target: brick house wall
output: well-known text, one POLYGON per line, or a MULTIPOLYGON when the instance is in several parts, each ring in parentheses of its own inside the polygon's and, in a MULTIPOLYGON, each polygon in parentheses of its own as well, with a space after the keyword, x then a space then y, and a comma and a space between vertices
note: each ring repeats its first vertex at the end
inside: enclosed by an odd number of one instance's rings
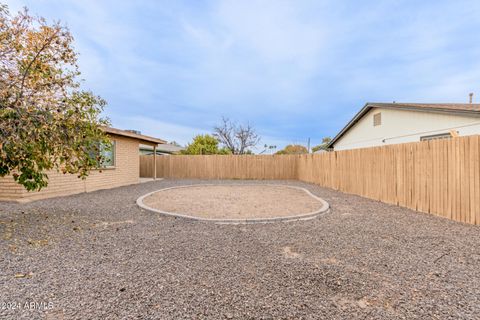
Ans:
POLYGON ((133 138, 122 136, 109 134, 112 141, 115 141, 115 164, 114 168, 108 168, 100 170, 93 170, 85 180, 78 178, 76 175, 59 173, 55 170, 48 172, 49 181, 48 186, 40 191, 34 191, 30 192, 24 189, 24 187, 16 183, 11 176, 0 178, 0 201, 12 201, 23 202, 40 199, 81 193, 139 183, 139 143, 145 144, 146 142, 133 138))

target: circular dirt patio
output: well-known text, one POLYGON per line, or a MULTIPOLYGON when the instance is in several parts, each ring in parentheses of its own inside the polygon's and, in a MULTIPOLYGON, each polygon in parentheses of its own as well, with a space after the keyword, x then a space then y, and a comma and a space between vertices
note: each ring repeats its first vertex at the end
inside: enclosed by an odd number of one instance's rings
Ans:
POLYGON ((137 201, 138 205, 147 210, 169 215, 197 220, 224 223, 251 223, 260 222, 287 221, 313 218, 329 210, 329 205, 323 199, 319 198, 306 189, 294 186, 267 184, 233 184, 227 185, 201 184, 167 188, 156 191, 140 197, 137 201))

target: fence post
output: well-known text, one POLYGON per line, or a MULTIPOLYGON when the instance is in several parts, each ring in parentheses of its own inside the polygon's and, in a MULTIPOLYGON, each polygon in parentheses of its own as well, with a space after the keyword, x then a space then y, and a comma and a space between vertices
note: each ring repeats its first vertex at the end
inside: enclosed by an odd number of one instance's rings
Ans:
POLYGON ((153 180, 156 180, 157 175, 156 164, 156 149, 157 145, 154 145, 153 150, 153 165, 154 163, 153 168, 153 180))

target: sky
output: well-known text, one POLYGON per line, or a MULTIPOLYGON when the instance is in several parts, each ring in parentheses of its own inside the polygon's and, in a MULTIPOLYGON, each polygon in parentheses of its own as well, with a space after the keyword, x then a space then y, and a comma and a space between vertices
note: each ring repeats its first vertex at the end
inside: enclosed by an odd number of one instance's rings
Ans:
POLYGON ((113 1, 107 0, 0 0, 8 5, 12 14, 26 5, 32 14, 43 16, 50 21, 59 20, 69 28, 75 39, 83 81, 82 86, 107 100, 105 114, 116 128, 138 130, 145 134, 185 144, 196 134, 210 133, 223 116, 240 123, 251 123, 263 139, 256 151, 260 152, 264 144, 277 145, 277 150, 290 143, 306 144, 310 137, 312 146, 320 143, 323 137, 333 136, 368 102, 468 102, 468 92, 474 92, 480 101, 480 1, 402 1, 240 0, 113 1))

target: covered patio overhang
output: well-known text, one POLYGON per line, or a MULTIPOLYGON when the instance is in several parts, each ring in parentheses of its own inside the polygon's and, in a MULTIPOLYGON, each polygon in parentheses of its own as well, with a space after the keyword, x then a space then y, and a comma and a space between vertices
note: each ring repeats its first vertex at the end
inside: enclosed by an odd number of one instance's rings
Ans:
MULTIPOLYGON (((152 159, 153 165, 153 171, 151 179, 156 180, 157 176, 156 169, 156 150, 158 145, 168 143, 165 140, 141 134, 137 131, 133 130, 123 130, 110 127, 104 127, 102 128, 107 134, 118 135, 135 139, 139 141, 139 151, 140 149, 140 145, 147 145, 153 148, 153 155, 152 159)), ((140 157, 140 153, 138 153, 137 156, 140 157)))

